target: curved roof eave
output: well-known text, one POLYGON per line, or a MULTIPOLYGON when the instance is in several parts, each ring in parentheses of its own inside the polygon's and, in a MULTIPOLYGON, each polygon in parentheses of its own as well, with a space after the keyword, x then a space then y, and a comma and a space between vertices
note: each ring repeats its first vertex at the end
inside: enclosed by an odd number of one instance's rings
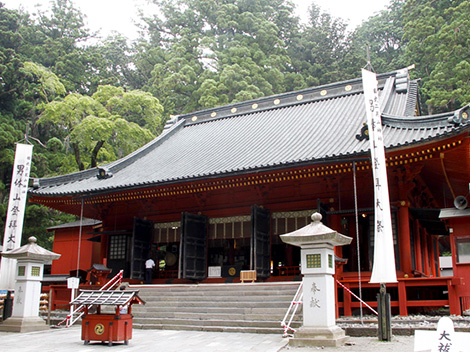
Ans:
MULTIPOLYGON (((125 167, 133 163, 135 160, 143 155, 147 154, 159 145, 173 134, 185 124, 184 119, 174 124, 171 128, 166 130, 156 138, 124 157, 120 159, 101 166, 69 174, 40 179, 41 183, 41 187, 46 187, 60 183, 67 183, 74 182, 96 176, 99 169, 104 168, 108 169, 113 172, 116 172, 125 167)), ((34 194, 34 190, 30 192, 34 194)))
MULTIPOLYGON (((260 104, 264 102, 265 106, 251 109, 252 101, 241 103, 246 105, 247 111, 242 112, 239 103, 206 111, 205 115, 187 114, 173 119, 161 135, 129 155, 121 159, 100 167, 66 175, 42 179, 29 193, 43 197, 96 195, 130 189, 137 189, 216 178, 326 163, 339 162, 367 157, 369 148, 369 141, 358 141, 355 136, 361 128, 365 119, 365 111, 360 83, 357 79, 321 87, 330 89, 326 98, 318 87, 307 90, 253 100, 260 104), (109 170, 115 176, 102 180, 97 180, 99 169, 109 170), (219 114, 222 108, 229 112, 235 109, 230 117, 219 114), (311 93, 309 97, 299 97, 298 92, 311 93), (286 103, 274 98, 282 96, 286 97, 286 103), (164 143, 164 148, 157 148, 164 143)), ((395 89, 395 76, 382 80, 383 91, 381 98, 388 105, 395 104, 393 108, 384 108, 388 113, 383 113, 384 137, 390 137, 387 147, 388 152, 423 144, 460 134, 470 127, 467 120, 457 119, 468 106, 454 112, 429 116, 396 116, 391 113, 406 114, 415 96, 395 89)), ((387 75, 377 75, 383 78, 387 75)))
MULTIPOLYGON (((321 158, 306 160, 299 160, 282 163, 265 165, 252 168, 244 168, 231 170, 224 172, 195 175, 190 175, 186 177, 181 177, 150 182, 138 182, 116 186, 88 189, 75 192, 52 192, 47 194, 30 190, 32 194, 45 197, 68 196, 78 197, 85 196, 92 194, 95 195, 112 193, 117 191, 139 189, 170 185, 185 182, 193 182, 210 179, 224 177, 229 177, 260 172, 274 171, 279 169, 292 168, 330 163, 337 163, 354 160, 364 159, 369 157, 369 141, 364 141, 366 149, 360 151, 355 153, 347 153, 321 158)), ((461 134, 466 130, 470 130, 470 125, 464 127, 466 128, 457 129, 439 136, 432 136, 416 140, 401 144, 392 145, 386 148, 387 152, 398 151, 419 145, 424 145, 461 134)))

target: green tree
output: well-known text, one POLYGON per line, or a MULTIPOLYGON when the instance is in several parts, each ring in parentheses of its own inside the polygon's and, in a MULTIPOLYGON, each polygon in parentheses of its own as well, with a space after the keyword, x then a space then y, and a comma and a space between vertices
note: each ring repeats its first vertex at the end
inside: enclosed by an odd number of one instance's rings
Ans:
POLYGON ((351 74, 357 74, 367 63, 367 53, 368 51, 371 64, 375 72, 388 72, 411 65, 407 61, 404 55, 406 45, 403 40, 403 23, 402 19, 405 0, 392 0, 386 9, 371 17, 355 29, 348 40, 350 43, 347 54, 343 62, 341 71, 351 74))
POLYGON ((37 14, 32 16, 24 14, 19 32, 23 39, 23 44, 18 47, 18 52, 29 61, 39 64, 49 69, 58 76, 68 92, 77 92, 83 94, 95 91, 100 82, 101 77, 98 73, 107 71, 105 64, 95 46, 90 44, 94 36, 85 25, 85 15, 75 7, 72 0, 54 0, 50 2, 51 9, 46 10, 38 9, 37 14))
MULTIPOLYGON (((181 0, 177 1, 155 0, 161 11, 162 17, 144 18, 150 33, 149 37, 154 46, 158 44, 159 50, 152 50, 146 61, 141 61, 146 55, 139 54, 139 63, 146 64, 147 71, 144 75, 150 76, 148 85, 143 88, 162 98, 162 102, 169 113, 181 113, 254 98, 285 91, 288 87, 285 83, 295 81, 286 79, 287 70, 290 60, 287 51, 287 43, 293 31, 297 30, 298 20, 293 15, 293 7, 289 2, 282 0, 255 0, 251 1, 231 0, 226 1, 216 0, 181 0)), ((138 47, 148 50, 150 46, 145 44, 138 47)))
POLYGON ((67 95, 62 101, 54 101, 47 104, 38 122, 43 125, 49 126, 55 135, 66 144, 70 144, 77 165, 79 170, 97 166, 99 162, 110 162, 131 152, 149 141, 161 132, 163 120, 163 108, 156 99, 149 94, 141 91, 135 91, 125 92, 123 88, 108 86, 99 86, 97 92, 91 97, 74 93, 67 95))
POLYGON ((445 110, 455 110, 470 101, 470 90, 468 82, 470 81, 470 1, 453 1, 441 0, 437 1, 423 0, 410 0, 405 4, 404 17, 404 37, 407 42, 407 58, 416 64, 416 70, 414 74, 422 79, 422 90, 429 112, 433 113, 445 110))
POLYGON ((312 86, 334 82, 345 78, 340 65, 346 53, 346 24, 342 19, 333 17, 329 14, 321 11, 320 7, 313 2, 309 9, 309 20, 307 25, 296 36, 289 48, 289 52, 292 59, 292 64, 293 72, 301 75, 307 86, 312 86))
MULTIPOLYGON (((93 88, 96 84, 103 85, 110 85, 122 87, 126 89, 140 89, 143 85, 142 80, 139 80, 138 73, 135 69, 134 59, 135 49, 129 45, 127 38, 119 34, 115 34, 94 45, 87 48, 88 52, 93 61, 93 66, 96 67, 96 74, 94 75, 93 88)), ((95 88, 90 89, 94 92, 95 88)))

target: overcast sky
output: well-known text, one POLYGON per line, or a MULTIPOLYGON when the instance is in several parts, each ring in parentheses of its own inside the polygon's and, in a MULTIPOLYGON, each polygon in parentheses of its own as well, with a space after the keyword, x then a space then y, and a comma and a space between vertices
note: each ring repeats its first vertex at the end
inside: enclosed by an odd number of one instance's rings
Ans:
MULTIPOLYGON (((105 37, 114 30, 119 32, 132 39, 136 37, 136 29, 133 23, 133 19, 137 19, 137 7, 143 8, 148 4, 148 0, 75 0, 74 2, 82 11, 86 15, 89 28, 94 31, 101 30, 101 36, 105 37)), ((389 0, 314 0, 322 9, 335 17, 340 17, 349 22, 351 27, 353 28, 369 17, 382 10, 389 4, 389 0)), ((33 12, 35 8, 34 4, 42 4, 43 8, 48 8, 51 0, 0 0, 5 4, 7 8, 13 9, 22 6, 29 12, 33 12)), ((313 0, 292 0, 297 6, 297 12, 301 17, 305 17, 308 8, 313 0)))

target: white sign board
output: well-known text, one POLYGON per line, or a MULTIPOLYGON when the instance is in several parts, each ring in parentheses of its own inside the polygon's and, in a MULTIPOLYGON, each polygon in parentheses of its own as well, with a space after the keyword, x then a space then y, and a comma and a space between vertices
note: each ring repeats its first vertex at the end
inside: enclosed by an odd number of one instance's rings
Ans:
POLYGON ((70 289, 78 289, 79 287, 79 285, 80 279, 76 277, 70 277, 68 278, 67 279, 67 288, 70 289))
MULTIPOLYGON (((8 251, 19 248, 21 243, 23 224, 27 194, 28 184, 32 158, 32 145, 17 143, 16 148, 15 159, 14 163, 8 207, 6 219, 3 246, 3 251, 8 251)), ((0 289, 7 290, 13 290, 15 285, 16 259, 2 257, 0 267, 0 289)))
POLYGON ((454 330, 453 321, 448 317, 444 317, 439 320, 438 324, 437 331, 418 330, 415 331, 414 352, 460 352, 469 351, 470 333, 462 332, 455 332, 454 330))

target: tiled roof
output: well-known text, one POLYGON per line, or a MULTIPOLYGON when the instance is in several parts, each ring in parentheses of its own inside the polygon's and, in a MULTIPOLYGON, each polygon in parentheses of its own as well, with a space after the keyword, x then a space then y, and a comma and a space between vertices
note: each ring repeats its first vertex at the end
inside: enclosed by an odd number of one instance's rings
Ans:
MULTIPOLYGON (((111 191, 121 189, 145 187, 155 185, 285 167, 291 167, 366 155, 369 150, 369 141, 356 139, 366 121, 365 107, 361 80, 357 79, 254 100, 179 116, 169 123, 163 134, 150 143, 124 158, 102 167, 110 172, 112 177, 99 179, 97 168, 67 175, 39 180, 39 186, 30 192, 39 195, 70 195, 111 191)), ((407 72, 402 70, 378 76, 381 104, 383 111, 384 139, 387 149, 428 141, 441 136, 456 133, 470 126, 448 122, 453 113, 426 117, 409 116, 417 107, 417 83, 407 79, 407 72), (400 84, 395 84, 395 79, 400 75, 400 84), (403 85, 404 72, 407 81, 403 85)))
POLYGON ((101 221, 92 219, 84 218, 80 221, 77 221, 58 225, 47 228, 47 231, 51 231, 59 229, 70 228, 83 226, 84 227, 89 226, 93 226, 101 224, 101 221))

